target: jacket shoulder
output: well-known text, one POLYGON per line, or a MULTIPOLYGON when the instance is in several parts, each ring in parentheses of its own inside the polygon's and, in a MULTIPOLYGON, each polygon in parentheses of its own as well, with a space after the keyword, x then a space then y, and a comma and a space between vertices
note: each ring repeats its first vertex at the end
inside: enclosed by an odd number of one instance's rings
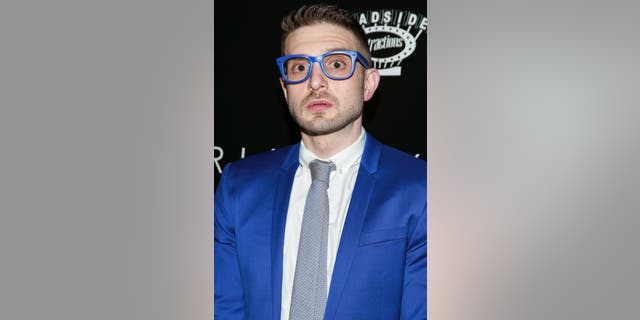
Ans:
POLYGON ((286 165, 285 161, 290 157, 292 152, 296 155, 295 159, 297 160, 297 153, 298 145, 290 145, 270 151, 267 151, 252 155, 247 156, 244 158, 228 163, 223 170, 223 176, 226 171, 232 171, 233 176, 238 177, 238 176, 255 177, 266 173, 278 171, 283 165, 286 165))
POLYGON ((427 169, 426 161, 411 155, 405 152, 390 146, 382 144, 380 161, 381 169, 385 169, 386 167, 390 167, 397 172, 407 172, 426 179, 426 167, 427 169))

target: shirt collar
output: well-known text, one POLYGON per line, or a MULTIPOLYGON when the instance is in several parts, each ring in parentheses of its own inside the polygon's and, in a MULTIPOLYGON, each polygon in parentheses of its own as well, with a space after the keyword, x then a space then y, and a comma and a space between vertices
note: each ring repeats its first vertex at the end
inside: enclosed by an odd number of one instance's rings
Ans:
POLYGON ((331 161, 335 164, 337 173, 349 168, 360 160, 365 146, 366 138, 365 128, 362 128, 359 138, 351 145, 328 159, 322 159, 306 148, 303 141, 300 143, 299 160, 301 166, 308 168, 309 163, 313 160, 318 159, 325 161, 331 161))

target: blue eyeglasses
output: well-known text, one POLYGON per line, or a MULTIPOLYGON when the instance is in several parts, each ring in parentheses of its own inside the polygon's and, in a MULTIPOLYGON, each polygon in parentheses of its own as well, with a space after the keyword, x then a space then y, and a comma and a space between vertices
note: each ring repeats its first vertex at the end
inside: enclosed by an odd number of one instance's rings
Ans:
POLYGON ((318 62, 323 73, 329 78, 335 80, 344 80, 350 78, 355 70, 356 60, 360 62, 365 68, 369 68, 369 63, 365 57, 357 51, 349 50, 332 51, 316 57, 300 54, 288 55, 277 58, 276 62, 278 66, 283 80, 288 84, 295 84, 303 82, 309 78, 312 72, 314 63, 318 62))

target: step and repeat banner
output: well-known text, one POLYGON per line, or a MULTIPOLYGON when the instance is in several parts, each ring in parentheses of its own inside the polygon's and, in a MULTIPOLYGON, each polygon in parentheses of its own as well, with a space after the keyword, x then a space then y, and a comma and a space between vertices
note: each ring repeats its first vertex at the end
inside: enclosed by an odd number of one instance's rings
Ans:
MULTIPOLYGON (((278 80, 279 75, 275 60, 280 54, 280 20, 290 11, 307 2, 302 1, 266 2, 249 5, 243 2, 238 1, 214 7, 215 20, 214 41, 215 48, 214 65, 214 145, 215 185, 226 164, 244 157, 298 142, 300 138, 297 126, 290 116, 278 80)), ((426 160, 427 84, 427 1, 371 1, 359 0, 336 4, 353 13, 366 32, 372 56, 373 66, 379 70, 382 76, 379 88, 373 99, 364 104, 364 127, 382 142, 426 160)))

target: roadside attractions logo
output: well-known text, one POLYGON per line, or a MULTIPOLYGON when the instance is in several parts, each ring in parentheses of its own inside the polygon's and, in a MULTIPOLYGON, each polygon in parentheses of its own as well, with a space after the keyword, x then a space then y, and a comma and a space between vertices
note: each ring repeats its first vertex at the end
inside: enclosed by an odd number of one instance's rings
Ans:
POLYGON ((369 48, 372 54, 373 67, 379 70, 382 76, 401 76, 401 68, 400 64, 414 52, 416 48, 416 41, 427 28, 427 17, 421 14, 404 10, 390 9, 381 9, 381 10, 356 13, 354 15, 359 23, 363 27, 368 39, 369 48))

